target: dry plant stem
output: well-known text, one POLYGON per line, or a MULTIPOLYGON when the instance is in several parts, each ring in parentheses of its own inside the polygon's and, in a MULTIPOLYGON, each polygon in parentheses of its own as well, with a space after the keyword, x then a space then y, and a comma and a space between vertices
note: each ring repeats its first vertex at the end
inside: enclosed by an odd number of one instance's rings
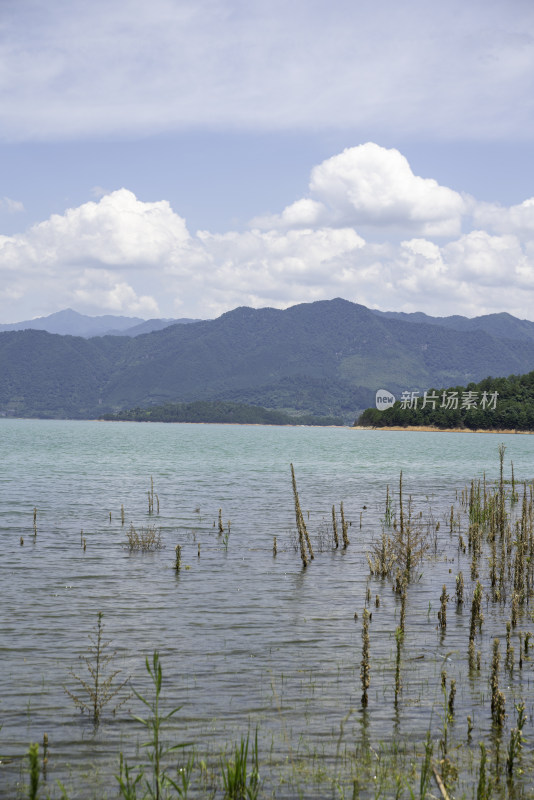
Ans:
POLYGON ((219 535, 223 535, 224 531, 224 526, 222 520, 222 510, 220 507, 218 514, 218 531, 219 535))
POLYGON ((43 735, 43 751, 42 768, 42 772, 45 782, 47 778, 48 756, 48 745, 49 747, 48 736, 46 732, 43 735))
POLYGON ((469 668, 471 672, 475 667, 475 648, 474 644, 475 640, 477 624, 481 626, 483 620, 483 616, 481 611, 482 591, 482 587, 478 580, 473 595, 471 610, 469 641, 469 668))
POLYGON ((403 578, 401 586, 401 601, 400 624, 400 630, 404 636, 405 630, 406 604, 406 594, 407 586, 405 578, 403 578))
POLYGON ((343 549, 346 549, 350 543, 348 536, 348 523, 345 519, 343 504, 341 501, 340 508, 340 512, 342 527, 342 531, 343 549))
POLYGON ((151 486, 149 491, 148 489, 148 512, 150 516, 153 512, 154 508, 154 487, 153 478, 151 475, 150 482, 151 486))
POLYGON ((367 707, 368 703, 368 690, 370 683, 370 669, 369 646, 369 623, 370 615, 366 607, 364 608, 363 615, 362 640, 363 642, 361 667, 360 674, 363 692, 362 694, 361 703, 363 707, 367 707))
POLYGON ((499 639, 495 638, 493 644, 493 651, 491 677, 490 686, 491 684, 491 711, 493 722, 498 728, 502 728, 505 717, 505 698, 503 694, 499 689, 499 670, 500 666, 499 639))
POLYGON ((307 554, 307 550, 309 554, 310 560, 313 560, 314 554, 304 520, 300 504, 297 488, 293 464, 291 464, 292 485, 294 498, 296 521, 298 533, 301 558, 304 567, 306 567, 308 562, 307 554))
POLYGON ((395 708, 398 703, 398 698, 401 688, 400 664, 401 660, 401 651, 403 639, 403 633, 400 627, 398 627, 395 632, 396 644, 396 653, 395 676, 395 708))
POLYGON ((450 598, 447 592, 446 585, 443 585, 442 592, 440 598, 440 610, 438 614, 439 627, 444 631, 447 625, 447 603, 450 598))
POLYGON ((456 601, 458 606, 463 605, 464 583, 463 574, 461 570, 456 578, 456 601))
POLYGON ((432 768, 435 780, 439 790, 442 796, 443 800, 451 800, 445 786, 441 778, 434 765, 433 764, 432 768))
POLYGON ((273 557, 276 557, 277 555, 277 538, 275 535, 273 538, 273 557))
POLYGON ((332 505, 332 515, 333 533, 334 543, 336 550, 339 546, 339 541, 336 516, 335 505, 332 505))
POLYGON ((404 538, 404 512, 403 508, 402 485, 402 469, 400 473, 399 484, 399 504, 400 512, 399 510, 400 518, 400 532, 401 540, 405 539, 404 538))

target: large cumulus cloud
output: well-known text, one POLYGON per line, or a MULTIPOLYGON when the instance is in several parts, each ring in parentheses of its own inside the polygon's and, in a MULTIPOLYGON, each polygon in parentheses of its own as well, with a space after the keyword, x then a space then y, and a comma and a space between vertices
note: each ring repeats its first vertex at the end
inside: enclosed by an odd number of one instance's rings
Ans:
POLYGON ((109 311, 142 315, 212 317, 238 305, 285 307, 295 303, 340 296, 372 307, 410 311, 421 310, 438 315, 460 313, 471 315, 506 310, 518 316, 531 317, 534 297, 534 229, 531 200, 508 209, 475 202, 428 178, 414 175, 402 153, 370 143, 344 151, 312 169, 308 194, 277 214, 253 220, 247 230, 218 233, 188 230, 184 219, 165 201, 145 202, 124 188, 51 217, 18 235, 0 237, 0 298, 8 312, 2 321, 12 321, 51 312, 70 305, 89 314, 109 311))
POLYGON ((257 224, 263 227, 290 227, 322 224, 404 230, 409 229, 427 236, 450 236, 460 233, 462 215, 466 210, 466 201, 457 192, 438 184, 435 180, 414 175, 406 158, 397 149, 387 149, 370 142, 363 145, 347 149, 313 168, 309 186, 311 197, 299 200, 286 208, 280 215, 257 219, 257 224))

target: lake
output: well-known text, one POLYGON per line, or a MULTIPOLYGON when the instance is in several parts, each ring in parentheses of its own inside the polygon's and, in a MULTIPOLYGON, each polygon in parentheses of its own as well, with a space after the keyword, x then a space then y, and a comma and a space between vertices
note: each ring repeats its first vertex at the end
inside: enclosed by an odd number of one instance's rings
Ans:
MULTIPOLYGON (((368 431, 334 428, 117 423, 0 419, 0 574, 2 623, 0 689, 0 797, 15 798, 26 780, 24 755, 30 742, 50 741, 45 783, 52 796, 60 796, 55 782, 59 777, 71 798, 115 797, 119 750, 135 763, 146 736, 131 716, 143 712, 141 702, 131 696, 114 715, 105 707, 97 730, 63 690, 81 691, 73 672, 80 676, 100 611, 116 666, 141 694, 151 694, 144 659, 158 649, 163 669, 163 701, 165 708, 182 707, 169 724, 169 739, 189 742, 215 773, 220 755, 257 727, 261 758, 268 759, 263 792, 281 797, 378 796, 375 789, 359 785, 359 795, 332 788, 327 770, 364 742, 391 752, 401 741, 419 763, 426 730, 442 725, 441 668, 457 681, 454 738, 466 742, 468 714, 473 718, 472 758, 478 758, 477 739, 491 734, 487 681, 493 635, 504 641, 509 605, 484 603, 484 636, 480 639, 483 679, 465 680, 471 596, 470 555, 462 551, 448 524, 453 503, 466 538, 466 510, 457 502, 465 485, 486 475, 488 485, 499 478, 498 444, 505 442, 505 477, 510 479, 510 460, 517 480, 533 482, 534 441, 530 436, 510 435, 368 431), (387 485, 398 513, 399 474, 402 469, 405 506, 432 531, 430 557, 419 566, 408 589, 400 703, 394 706, 394 662, 400 601, 390 582, 371 577, 366 554, 383 529, 387 485), (298 551, 290 463, 294 465, 301 506, 316 558, 303 570, 298 551), (371 673, 367 712, 361 708, 362 617, 369 589, 371 673), (456 575, 463 570, 467 599, 463 610, 450 601, 446 634, 436 628, 443 583, 454 597, 456 575), (131 552, 126 545, 130 524, 138 531, 155 525, 164 546, 156 552, 131 552), (332 505, 342 503, 348 525, 348 548, 332 548, 332 505), (181 570, 175 570, 175 545, 181 545, 181 570), (147 502, 152 479, 155 499, 152 515, 147 502), (310 768, 303 774, 295 766, 303 762, 310 768), (225 533, 218 533, 219 508, 225 533)), ((532 664, 527 662, 506 677, 510 725, 514 723, 513 701, 521 696, 533 717, 532 664)), ((517 656, 519 634, 533 628, 528 605, 514 634, 517 656)), ((485 566, 479 580, 487 587, 485 566)))

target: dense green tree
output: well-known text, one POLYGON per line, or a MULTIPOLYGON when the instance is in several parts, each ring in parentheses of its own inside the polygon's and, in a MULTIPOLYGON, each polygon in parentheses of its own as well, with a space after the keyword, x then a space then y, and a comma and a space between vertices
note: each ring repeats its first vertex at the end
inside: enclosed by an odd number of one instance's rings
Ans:
POLYGON ((534 371, 523 375, 512 375, 507 378, 485 378, 477 384, 472 382, 465 387, 457 386, 437 390, 433 389, 428 391, 428 396, 434 393, 440 398, 433 408, 431 403, 424 406, 423 397, 418 397, 417 408, 403 407, 402 401, 396 401, 392 407, 384 411, 373 408, 366 409, 354 424, 373 427, 408 426, 431 426, 443 429, 460 428, 491 430, 505 429, 527 431, 534 430, 534 371), (447 408, 447 400, 454 392, 458 398, 458 408, 447 408), (476 399, 473 405, 463 404, 469 393, 476 399), (491 402, 496 392, 496 403, 491 402))

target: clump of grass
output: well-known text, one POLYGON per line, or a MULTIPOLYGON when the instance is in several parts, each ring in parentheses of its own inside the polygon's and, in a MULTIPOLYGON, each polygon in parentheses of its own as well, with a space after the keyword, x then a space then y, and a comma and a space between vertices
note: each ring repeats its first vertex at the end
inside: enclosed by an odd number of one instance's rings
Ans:
POLYGON ((132 523, 127 533, 127 540, 126 545, 130 551, 139 551, 144 552, 155 551, 163 548, 160 531, 157 527, 153 526, 142 527, 137 530, 132 523))
POLYGON ((249 736, 241 739, 240 745, 235 748, 234 758, 221 763, 224 788, 224 797, 228 800, 257 800, 260 788, 257 730, 255 740, 251 750, 252 762, 252 768, 247 775, 247 767, 249 756, 249 736))
POLYGON ((371 543, 371 551, 366 554, 367 559, 370 571, 372 575, 376 575, 382 578, 388 577, 391 573, 396 563, 396 554, 393 539, 383 530, 379 541, 371 543))

